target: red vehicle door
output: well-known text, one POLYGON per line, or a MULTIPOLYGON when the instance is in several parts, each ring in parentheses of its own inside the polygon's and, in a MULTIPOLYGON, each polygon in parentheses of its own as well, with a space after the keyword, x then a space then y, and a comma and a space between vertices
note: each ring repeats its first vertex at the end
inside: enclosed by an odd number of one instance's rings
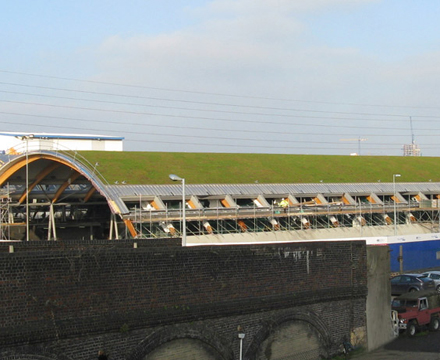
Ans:
POLYGON ((418 323, 421 325, 427 324, 430 322, 431 314, 430 316, 430 311, 428 308, 428 302, 427 298, 423 298, 419 299, 419 313, 417 317, 418 323))

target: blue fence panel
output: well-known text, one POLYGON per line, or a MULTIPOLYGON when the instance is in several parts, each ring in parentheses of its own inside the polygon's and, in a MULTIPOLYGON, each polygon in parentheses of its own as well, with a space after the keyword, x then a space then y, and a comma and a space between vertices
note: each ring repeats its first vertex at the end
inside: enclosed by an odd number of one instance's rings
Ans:
POLYGON ((435 240, 433 241, 425 241, 396 244, 390 244, 389 247, 391 252, 390 254, 391 272, 396 272, 400 271, 399 254, 401 245, 403 248, 403 268, 404 272, 421 270, 429 268, 440 267, 440 259, 437 258, 437 252, 440 258, 440 240, 435 240))

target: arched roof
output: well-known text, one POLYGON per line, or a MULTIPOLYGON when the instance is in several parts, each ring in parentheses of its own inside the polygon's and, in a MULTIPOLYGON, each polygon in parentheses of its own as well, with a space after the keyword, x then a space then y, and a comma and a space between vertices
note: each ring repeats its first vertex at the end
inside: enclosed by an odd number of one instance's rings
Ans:
POLYGON ((95 169, 81 157, 71 156, 67 153, 41 150, 17 155, 2 155, 0 159, 2 165, 0 169, 0 188, 6 185, 12 190, 8 196, 21 203, 26 200, 26 192, 29 191, 29 201, 45 201, 53 203, 61 202, 66 199, 70 202, 87 202, 99 198, 105 198, 112 212, 116 214, 122 214, 126 209, 125 204, 111 194, 106 186, 105 181, 100 175, 95 166, 95 169), (28 179, 28 186, 26 189, 26 179, 28 179))

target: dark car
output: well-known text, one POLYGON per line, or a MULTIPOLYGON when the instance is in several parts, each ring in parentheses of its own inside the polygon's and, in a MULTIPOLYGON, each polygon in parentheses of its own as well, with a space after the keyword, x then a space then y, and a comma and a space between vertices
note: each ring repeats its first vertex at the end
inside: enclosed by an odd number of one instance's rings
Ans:
POLYGON ((422 274, 425 275, 430 278, 434 281, 436 288, 437 291, 440 292, 440 271, 428 271, 430 272, 426 272, 422 274))
POLYGON ((409 292, 424 290, 435 290, 435 285, 433 280, 425 275, 419 274, 403 274, 391 278, 391 295, 400 295, 409 292))

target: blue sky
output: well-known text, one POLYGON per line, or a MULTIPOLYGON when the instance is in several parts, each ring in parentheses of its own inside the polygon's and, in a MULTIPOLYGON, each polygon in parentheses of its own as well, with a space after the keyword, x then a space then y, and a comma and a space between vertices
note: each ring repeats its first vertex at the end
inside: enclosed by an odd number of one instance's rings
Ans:
POLYGON ((439 47, 439 39, 435 34, 438 29, 438 16, 440 12, 440 3, 433 1, 414 1, 388 0, 379 2, 372 2, 352 11, 348 9, 344 11, 330 11, 312 18, 313 30, 317 37, 328 45, 334 47, 349 47, 358 48, 367 54, 377 57, 385 61, 396 61, 425 52, 431 52, 433 47, 439 47))
POLYGON ((425 156, 440 156, 440 147, 435 140, 440 133, 440 116, 437 96, 440 79, 440 31, 439 26, 440 2, 420 0, 304 0, 126 1, 40 1, 7 2, 0 13, 2 54, 0 58, 0 121, 4 131, 54 132, 125 136, 125 150, 138 151, 240 152, 320 154, 346 154, 358 152, 359 138, 367 139, 361 143, 361 155, 402 155, 402 145, 412 142, 411 121, 416 142, 425 156))

